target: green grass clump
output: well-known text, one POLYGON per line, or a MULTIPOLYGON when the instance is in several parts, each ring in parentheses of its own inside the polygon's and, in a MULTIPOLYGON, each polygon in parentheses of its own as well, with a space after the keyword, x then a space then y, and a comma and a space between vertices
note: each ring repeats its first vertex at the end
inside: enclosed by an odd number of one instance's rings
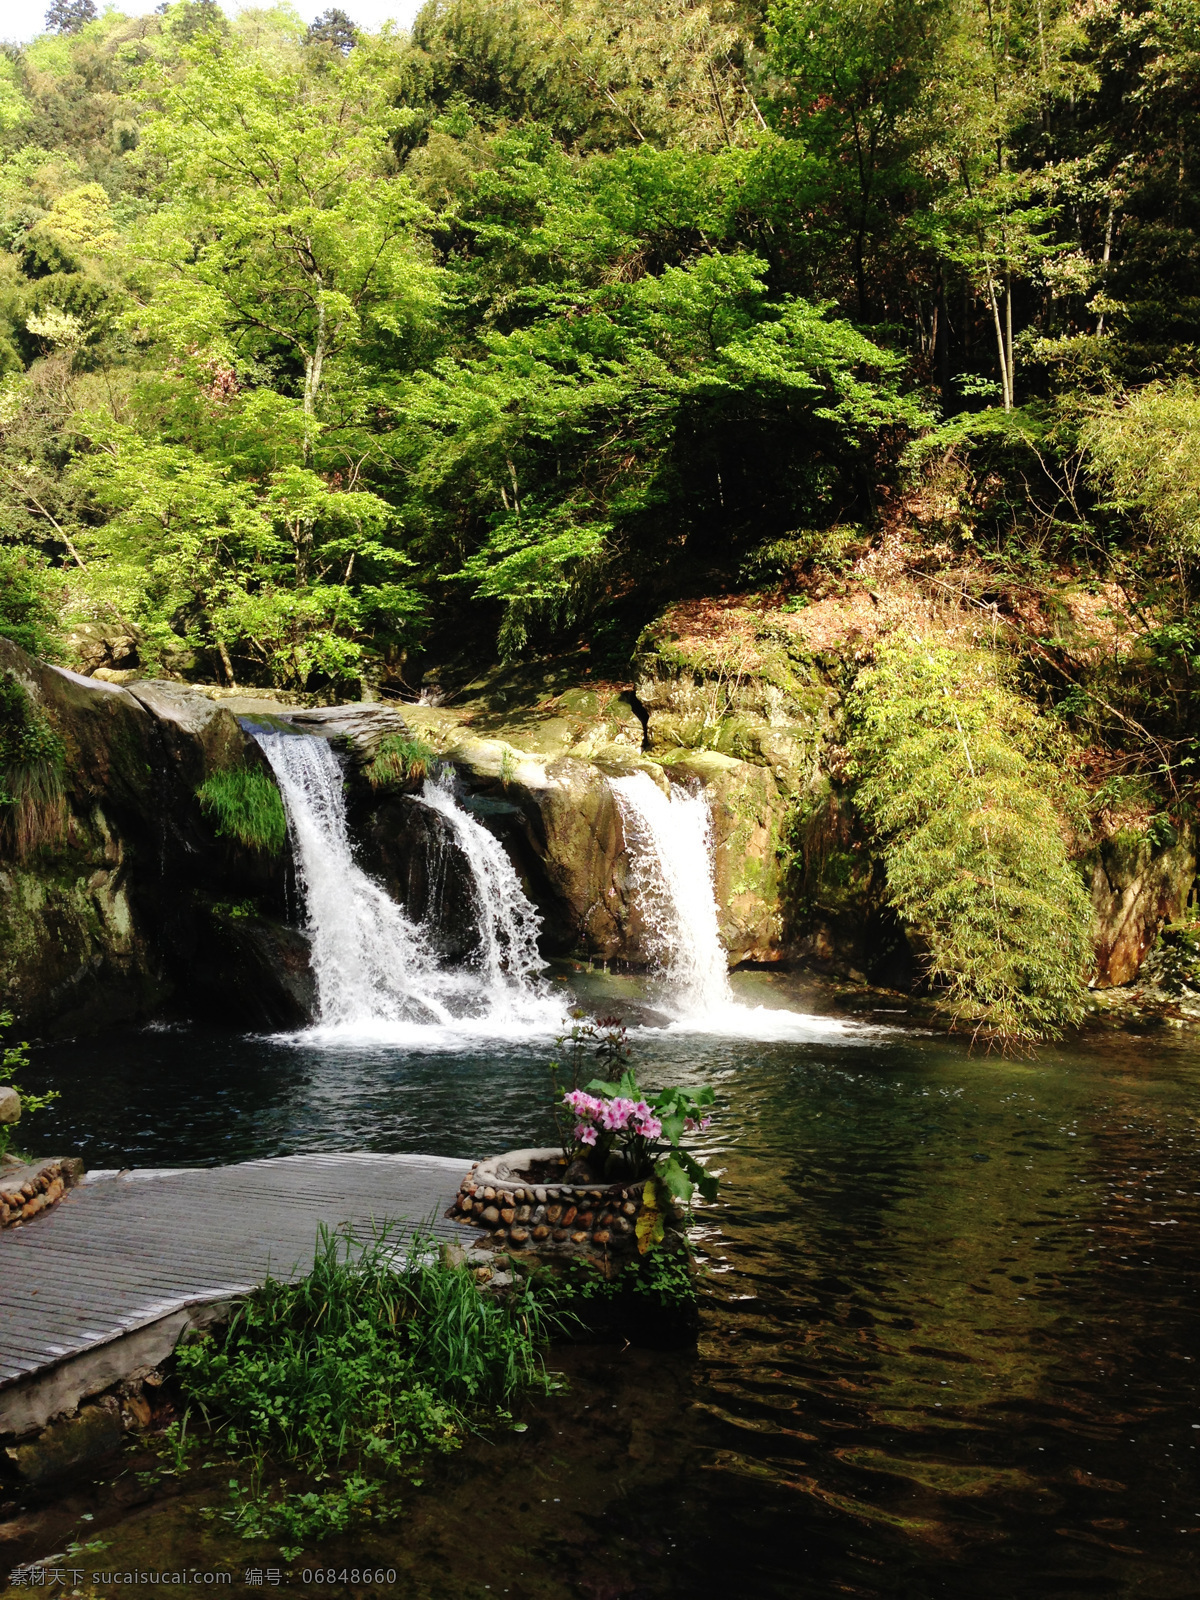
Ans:
POLYGON ((886 863, 887 897, 904 921, 920 934, 928 950, 929 977, 957 1014, 967 1015, 1007 1043, 1055 1037, 1082 1017, 1089 944, 1090 903, 1067 851, 1068 815, 1083 810, 1053 746, 1053 734, 1030 705, 998 681, 992 659, 980 652, 931 648, 910 639, 882 645, 874 666, 860 673, 849 696, 848 740, 854 801, 886 863))
POLYGON ((177 1353, 183 1395, 235 1451, 254 1451, 248 1484, 234 1479, 234 1504, 227 1517, 249 1537, 316 1538, 342 1530, 359 1515, 387 1513, 387 1478, 413 1473, 423 1455, 456 1449, 468 1427, 509 1414, 502 1408, 522 1393, 551 1387, 538 1351, 543 1337, 543 1314, 529 1290, 518 1288, 506 1300, 482 1295, 468 1270, 443 1263, 431 1241, 417 1237, 400 1246, 386 1231, 365 1244, 321 1227, 311 1272, 295 1284, 271 1279, 239 1308, 226 1328, 177 1353), (267 1490, 265 1456, 332 1483, 321 1491, 267 1490))
POLYGON ((436 756, 434 749, 424 741, 399 734, 388 734, 381 739, 375 749, 372 759, 365 767, 365 776, 372 787, 381 788, 410 781, 420 781, 426 776, 436 756))
POLYGON ((202 808, 214 818, 219 835, 236 839, 245 846, 274 854, 281 850, 287 835, 287 821, 282 799, 273 778, 260 767, 241 767, 213 772, 197 791, 202 808))
POLYGON ((15 855, 22 858, 41 846, 58 844, 64 836, 67 820, 65 743, 10 669, 0 674, 0 841, 15 855))

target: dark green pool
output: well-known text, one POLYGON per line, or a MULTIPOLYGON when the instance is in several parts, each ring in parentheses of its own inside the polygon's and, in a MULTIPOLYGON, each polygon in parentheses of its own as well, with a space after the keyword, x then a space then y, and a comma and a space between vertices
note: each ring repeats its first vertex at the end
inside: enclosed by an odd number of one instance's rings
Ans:
MULTIPOLYGON (((961 1043, 903 1032, 821 1037, 776 1044, 649 1031, 636 1035, 637 1058, 651 1081, 683 1076, 714 1083, 721 1111, 706 1139, 709 1160, 725 1172, 721 1201, 701 1213, 695 1243, 706 1264, 701 1345, 695 1356, 583 1347, 562 1355, 571 1387, 526 1413, 527 1431, 474 1442, 414 1492, 404 1521, 321 1553, 321 1563, 390 1565, 396 1580, 381 1591, 406 1596, 648 1597, 939 1596, 1192 1596, 1200 1591, 1200 1048, 1179 1035, 1113 1036, 1020 1062, 969 1054, 961 1043)), ((91 1166, 166 1165, 335 1148, 430 1151, 467 1157, 548 1138, 544 1041, 423 1052, 386 1046, 330 1047, 175 1029, 133 1032, 40 1053, 64 1099, 41 1137, 83 1150, 91 1166)), ((134 1515, 107 1532, 101 1566, 197 1561, 241 1571, 271 1554, 214 1530, 193 1499, 134 1515)), ((745 997, 804 1006, 786 981, 747 976, 745 997)), ((590 1001, 610 1007, 628 997, 629 985, 592 982, 590 1001)))

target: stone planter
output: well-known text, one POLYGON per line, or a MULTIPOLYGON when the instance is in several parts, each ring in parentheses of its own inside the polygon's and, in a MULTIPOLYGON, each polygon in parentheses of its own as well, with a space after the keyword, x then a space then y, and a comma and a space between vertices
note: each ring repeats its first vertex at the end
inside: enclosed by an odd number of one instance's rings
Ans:
POLYGON ((83 1163, 78 1157, 64 1157, 23 1165, 6 1162, 0 1169, 0 1228, 16 1225, 31 1218, 56 1203, 66 1190, 76 1185, 83 1176, 83 1163))
POLYGON ((637 1254, 636 1224, 643 1207, 645 1180, 568 1183, 562 1180, 567 1161, 561 1149, 547 1148, 510 1151, 477 1163, 468 1174, 446 1216, 480 1229, 474 1249, 523 1252, 551 1261, 584 1258, 611 1274, 637 1254))

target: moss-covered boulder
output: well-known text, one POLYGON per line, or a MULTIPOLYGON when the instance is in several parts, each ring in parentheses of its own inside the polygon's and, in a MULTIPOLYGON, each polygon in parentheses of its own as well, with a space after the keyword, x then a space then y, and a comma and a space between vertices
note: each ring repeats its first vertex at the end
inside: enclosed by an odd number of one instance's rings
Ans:
MULTIPOLYGON (((0 639, 0 674, 18 710, 54 757, 53 784, 21 788, 20 761, 4 780, 27 813, 17 827, 11 794, 0 829, 0 997, 28 1029, 46 1034, 64 1034, 150 1014, 169 1002, 256 1023, 299 1014, 290 997, 275 1005, 269 976, 273 963, 262 951, 247 965, 247 940, 268 945, 286 916, 286 852, 267 855, 223 834, 201 805, 196 791, 212 773, 262 766, 262 754, 229 711, 180 684, 137 683, 132 690, 50 666, 0 639), (237 927, 229 933, 214 906, 237 905, 237 927), (253 970, 265 975, 251 990, 232 980, 253 970)), ((289 946, 285 956, 294 968, 301 954, 289 946)), ((298 981, 292 972, 286 988, 293 996, 298 981)))
POLYGON ((647 747, 661 757, 675 750, 711 750, 734 759, 770 768, 783 789, 794 790, 812 764, 815 749, 831 725, 831 712, 838 699, 825 668, 789 627, 786 615, 738 602, 699 602, 673 607, 642 633, 635 656, 636 696, 646 715, 647 747))

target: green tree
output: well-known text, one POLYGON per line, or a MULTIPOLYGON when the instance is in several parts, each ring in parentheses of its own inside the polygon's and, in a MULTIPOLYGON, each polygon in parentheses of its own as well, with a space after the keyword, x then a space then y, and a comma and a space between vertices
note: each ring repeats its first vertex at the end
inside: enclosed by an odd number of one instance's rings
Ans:
POLYGON ((97 17, 97 10, 93 0, 54 0, 44 16, 47 29, 60 33, 72 34, 77 32, 97 17))
MULTIPOLYGON (((199 454, 182 444, 156 443, 101 414, 82 420, 91 448, 76 470, 77 483, 107 520, 84 540, 89 562, 80 586, 138 626, 144 665, 166 662, 183 647, 216 653, 231 684, 236 678, 232 655, 241 654, 265 679, 304 686, 315 673, 334 683, 358 677, 362 659, 361 624, 368 619, 401 633, 420 610, 420 602, 399 579, 407 559, 386 540, 393 512, 376 494, 336 487, 296 460, 259 480, 237 475, 235 464, 215 454, 199 454)), ((253 410, 241 409, 244 426, 253 427, 253 410)))
POLYGON ((345 11, 337 7, 331 7, 316 18, 309 26, 305 35, 305 45, 326 45, 344 56, 348 55, 358 41, 359 32, 345 11))
POLYGON ((437 561, 461 551, 458 578, 471 582, 475 596, 506 606, 502 642, 509 651, 523 646, 530 621, 578 617, 601 573, 633 559, 658 566, 677 551, 697 560, 719 543, 741 545, 820 513, 823 500, 862 493, 879 432, 918 427, 926 413, 902 388, 903 363, 821 308, 799 300, 770 302, 764 282, 765 264, 750 257, 709 255, 681 267, 573 295, 531 326, 488 338, 483 358, 444 360, 412 381, 406 395, 404 440, 414 492, 407 511, 426 529, 422 547, 437 561))
POLYGON ((418 13, 413 32, 414 54, 406 64, 407 97, 445 108, 464 101, 502 118, 540 121, 573 148, 595 150, 637 145, 713 148, 743 141, 765 126, 745 70, 747 39, 724 9, 701 0, 661 0, 649 5, 636 0, 577 0, 569 6, 558 0, 432 0, 418 13))
POLYGON ((146 144, 171 168, 174 202, 157 211, 140 236, 154 275, 154 297, 140 318, 141 326, 184 355, 195 350, 229 363, 247 378, 299 393, 305 418, 304 455, 312 452, 323 394, 331 378, 353 380, 355 342, 371 333, 403 363, 437 304, 436 280, 421 256, 415 233, 425 215, 404 180, 389 171, 389 120, 385 86, 365 50, 315 70, 272 67, 208 37, 191 48, 183 81, 161 83, 162 110, 147 125, 146 144))
POLYGON ((924 113, 953 18, 949 0, 856 0, 831 6, 821 0, 778 0, 770 7, 768 39, 773 67, 782 80, 776 98, 776 123, 788 137, 802 142, 809 156, 808 181, 813 203, 819 206, 830 234, 825 248, 837 250, 839 236, 848 242, 855 306, 863 320, 883 310, 873 292, 872 254, 909 208, 913 189, 922 184, 921 166, 928 130, 924 113))

